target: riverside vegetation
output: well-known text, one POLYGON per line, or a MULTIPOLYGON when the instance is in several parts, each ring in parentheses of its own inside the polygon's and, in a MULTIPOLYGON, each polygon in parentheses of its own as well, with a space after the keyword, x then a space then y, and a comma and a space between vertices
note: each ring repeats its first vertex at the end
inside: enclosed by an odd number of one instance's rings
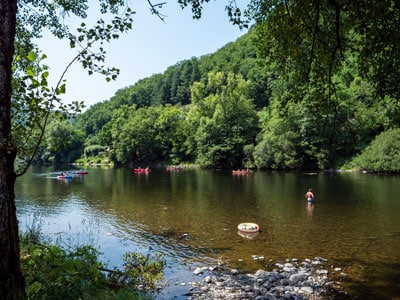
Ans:
POLYGON ((124 257, 123 269, 108 269, 106 265, 99 260, 100 253, 93 246, 77 246, 65 249, 60 243, 51 243, 45 240, 38 230, 31 229, 20 237, 21 245, 21 252, 22 270, 27 283, 27 299, 152 299, 150 291, 156 288, 162 277, 165 261, 160 257, 150 257, 137 253, 126 253, 124 257))

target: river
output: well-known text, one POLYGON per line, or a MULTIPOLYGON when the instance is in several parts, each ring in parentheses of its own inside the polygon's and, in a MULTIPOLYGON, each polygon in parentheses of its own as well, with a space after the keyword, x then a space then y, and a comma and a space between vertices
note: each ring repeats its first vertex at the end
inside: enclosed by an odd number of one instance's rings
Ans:
POLYGON ((230 266, 250 271, 271 267, 276 262, 291 258, 305 259, 320 256, 328 259, 331 264, 342 269, 347 275, 342 284, 344 290, 363 299, 400 299, 400 177, 352 172, 331 173, 325 172, 312 173, 292 172, 256 172, 247 176, 232 175, 230 171, 188 170, 169 172, 164 169, 154 169, 148 174, 135 174, 132 170, 94 167, 86 169, 88 174, 65 181, 57 179, 56 174, 62 170, 51 167, 32 167, 27 174, 17 180, 15 188, 17 211, 21 232, 36 226, 53 241, 57 240, 67 246, 86 244, 94 245, 103 253, 102 258, 112 266, 120 266, 123 254, 128 251, 163 254, 168 262, 164 277, 170 282, 158 296, 159 299, 184 299, 189 287, 183 284, 191 279, 193 267, 214 264, 216 260, 224 261, 230 266), (237 225, 243 222, 256 222, 260 227, 259 235, 248 239, 238 234, 237 225), (306 202, 304 195, 310 186, 313 190, 317 199, 312 205, 306 202), (264 260, 254 260, 252 255, 263 256, 264 260))

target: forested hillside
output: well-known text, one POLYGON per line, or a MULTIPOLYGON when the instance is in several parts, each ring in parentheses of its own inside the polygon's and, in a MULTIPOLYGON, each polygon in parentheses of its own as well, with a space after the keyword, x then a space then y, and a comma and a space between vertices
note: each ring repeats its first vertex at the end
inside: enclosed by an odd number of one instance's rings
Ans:
POLYGON ((351 167, 363 167, 363 161, 360 157, 352 163, 352 159, 361 153, 377 135, 390 128, 397 128, 400 120, 399 102, 390 95, 377 92, 376 86, 364 74, 360 74, 356 54, 347 52, 343 63, 332 76, 332 83, 310 84, 310 77, 306 80, 289 68, 284 72, 271 53, 264 50, 258 31, 253 28, 247 34, 223 47, 215 53, 178 62, 164 72, 141 80, 131 86, 118 90, 112 98, 107 101, 95 104, 77 118, 70 128, 62 122, 49 126, 45 142, 37 161, 54 162, 71 162, 79 158, 87 159, 106 153, 107 158, 118 165, 139 165, 162 162, 166 164, 195 163, 204 167, 223 168, 247 167, 265 169, 324 169, 337 168, 346 164, 351 167), (68 131, 61 140, 64 146, 56 145, 55 128, 68 131))

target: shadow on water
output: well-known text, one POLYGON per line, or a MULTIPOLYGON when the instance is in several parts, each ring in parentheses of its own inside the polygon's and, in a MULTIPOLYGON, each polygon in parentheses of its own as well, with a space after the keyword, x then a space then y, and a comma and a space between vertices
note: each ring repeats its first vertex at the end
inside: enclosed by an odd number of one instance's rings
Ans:
MULTIPOLYGON (((380 299, 400 299, 400 263, 384 262, 373 262, 356 259, 347 259, 349 260, 338 261, 337 263, 344 266, 347 266, 347 269, 354 269, 354 275, 346 279, 342 280, 342 286, 350 296, 357 295, 352 297, 359 299, 373 300, 380 299)), ((338 293, 336 295, 344 295, 338 293)))

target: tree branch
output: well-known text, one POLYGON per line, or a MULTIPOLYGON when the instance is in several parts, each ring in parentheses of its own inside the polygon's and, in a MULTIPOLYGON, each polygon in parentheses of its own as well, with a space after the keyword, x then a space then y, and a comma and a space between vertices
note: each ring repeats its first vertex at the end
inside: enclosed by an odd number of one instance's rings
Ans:
POLYGON ((16 177, 19 177, 26 173, 28 169, 32 163, 34 158, 38 151, 41 143, 42 143, 44 137, 46 125, 47 125, 49 117, 51 112, 51 108, 54 101, 55 100, 57 91, 61 84, 68 70, 76 60, 78 60, 83 51, 87 50, 89 46, 87 46, 87 47, 80 51, 70 62, 66 67, 64 70, 57 83, 54 90, 44 118, 43 126, 41 127, 40 134, 33 151, 28 161, 22 171, 16 174, 16 177))
POLYGON ((165 22, 165 19, 166 15, 161 14, 159 10, 160 9, 165 5, 166 5, 166 2, 162 2, 155 4, 153 4, 151 0, 147 0, 147 1, 150 6, 150 10, 152 14, 154 14, 158 17, 159 17, 162 22, 165 22))

